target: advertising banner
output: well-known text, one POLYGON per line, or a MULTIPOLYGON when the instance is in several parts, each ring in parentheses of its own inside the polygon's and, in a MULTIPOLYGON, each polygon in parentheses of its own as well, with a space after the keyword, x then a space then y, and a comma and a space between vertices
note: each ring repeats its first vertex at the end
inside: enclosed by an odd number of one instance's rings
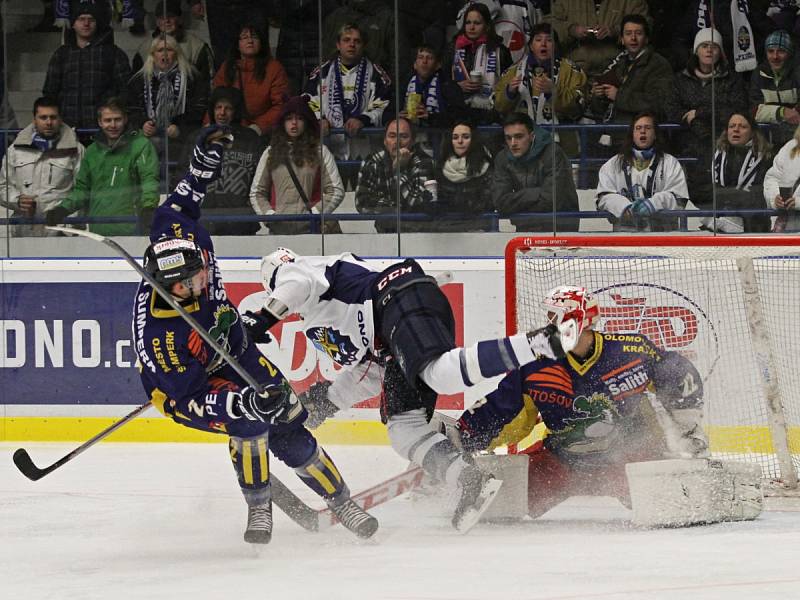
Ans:
MULTIPOLYGON (((141 404, 145 400, 131 343, 131 320, 134 294, 137 284, 126 272, 121 278, 129 281, 92 281, 90 268, 73 277, 74 281, 41 281, 43 276, 8 276, 0 291, 0 404, 21 406, 23 414, 36 414, 35 405, 90 407, 95 406, 127 406, 141 404)), ((299 393, 319 379, 335 380, 337 367, 330 358, 318 352, 304 333, 297 318, 291 317, 273 329, 274 341, 260 348, 282 371, 299 393)), ((242 310, 254 310, 263 305, 264 291, 251 269, 248 274, 236 273, 226 287, 230 300, 242 310)), ((459 281, 442 287, 454 310, 458 345, 465 342, 465 284, 459 281)), ((440 398, 440 409, 463 409, 465 399, 460 395, 440 398)), ((377 407, 377 397, 358 406, 377 407)), ((72 414, 67 410, 56 414, 72 414)))

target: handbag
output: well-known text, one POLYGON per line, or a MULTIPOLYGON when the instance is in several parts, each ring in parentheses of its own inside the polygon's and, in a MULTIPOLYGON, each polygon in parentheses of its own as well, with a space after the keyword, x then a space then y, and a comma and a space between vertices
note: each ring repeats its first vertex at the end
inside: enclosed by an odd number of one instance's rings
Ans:
MULTIPOLYGON (((291 161, 288 157, 283 161, 297 190, 306 208, 310 214, 313 214, 312 206, 305 192, 302 187, 292 166, 291 161)), ((323 218, 322 223, 322 233, 327 234, 341 234, 342 231, 338 221, 323 218)), ((314 228, 312 221, 312 233, 314 228)))

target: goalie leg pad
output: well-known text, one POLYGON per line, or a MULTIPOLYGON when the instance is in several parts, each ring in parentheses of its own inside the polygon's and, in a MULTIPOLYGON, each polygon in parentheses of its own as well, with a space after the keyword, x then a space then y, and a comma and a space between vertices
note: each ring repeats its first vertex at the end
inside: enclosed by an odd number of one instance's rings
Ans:
POLYGON ((678 459, 633 463, 629 463, 626 468, 633 510, 633 523, 648 527, 679 526, 726 521, 753 520, 759 515, 763 507, 763 495, 761 487, 762 472, 759 466, 711 459, 678 459))
POLYGON ((376 295, 374 302, 377 328, 381 338, 388 347, 412 387, 418 384, 417 377, 427 363, 455 347, 455 321, 449 302, 432 277, 426 275, 415 261, 408 260, 388 268, 378 280, 376 295), (389 280, 394 273, 400 274, 389 280))
POLYGON ((230 436, 229 442, 230 457, 237 475, 240 487, 249 506, 264 504, 270 498, 269 487, 269 471, 268 436, 265 434, 257 437, 245 438, 230 436))
POLYGON ((481 517, 480 521, 489 522, 520 520, 528 514, 528 468, 529 460, 527 455, 517 454, 509 455, 475 455, 475 463, 482 471, 492 474, 503 483, 494 501, 481 517))

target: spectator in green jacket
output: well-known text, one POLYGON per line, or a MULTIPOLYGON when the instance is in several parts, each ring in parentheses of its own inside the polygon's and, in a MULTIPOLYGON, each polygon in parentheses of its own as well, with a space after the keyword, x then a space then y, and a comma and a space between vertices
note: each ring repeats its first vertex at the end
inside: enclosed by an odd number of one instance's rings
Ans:
POLYGON ((159 202, 159 164, 155 147, 140 131, 128 128, 127 110, 122 102, 113 97, 101 104, 97 112, 100 132, 87 150, 78 172, 74 188, 60 204, 45 214, 48 226, 63 222, 65 217, 77 211, 88 217, 136 216, 139 223, 121 223, 91 224, 88 229, 99 234, 109 236, 131 235, 148 231, 153 213, 159 202))

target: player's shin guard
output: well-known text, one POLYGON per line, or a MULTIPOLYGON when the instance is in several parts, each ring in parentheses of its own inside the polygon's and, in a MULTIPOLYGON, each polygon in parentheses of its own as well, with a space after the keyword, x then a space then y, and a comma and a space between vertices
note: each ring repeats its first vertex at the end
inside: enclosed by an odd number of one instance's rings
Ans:
POLYGON ((305 464, 295 468, 295 471, 305 484, 326 500, 330 500, 342 493, 350 495, 341 475, 332 460, 322 448, 318 446, 316 450, 305 464))
POLYGON ((262 504, 270 498, 269 483, 269 469, 268 436, 266 434, 257 437, 249 438, 230 437, 229 445, 231 461, 237 474, 238 481, 248 505, 252 506, 262 504))
POLYGON ((325 499, 332 511, 346 528, 362 538, 370 538, 378 528, 378 521, 350 499, 350 491, 332 460, 322 448, 318 447, 312 457, 305 465, 295 468, 296 472, 307 485, 325 499))
POLYGON ((248 506, 248 516, 244 539, 247 543, 262 544, 270 543, 273 523, 272 514, 271 493, 269 481, 268 436, 265 434, 257 437, 247 438, 231 437, 229 441, 230 456, 235 469, 241 489, 248 506))

